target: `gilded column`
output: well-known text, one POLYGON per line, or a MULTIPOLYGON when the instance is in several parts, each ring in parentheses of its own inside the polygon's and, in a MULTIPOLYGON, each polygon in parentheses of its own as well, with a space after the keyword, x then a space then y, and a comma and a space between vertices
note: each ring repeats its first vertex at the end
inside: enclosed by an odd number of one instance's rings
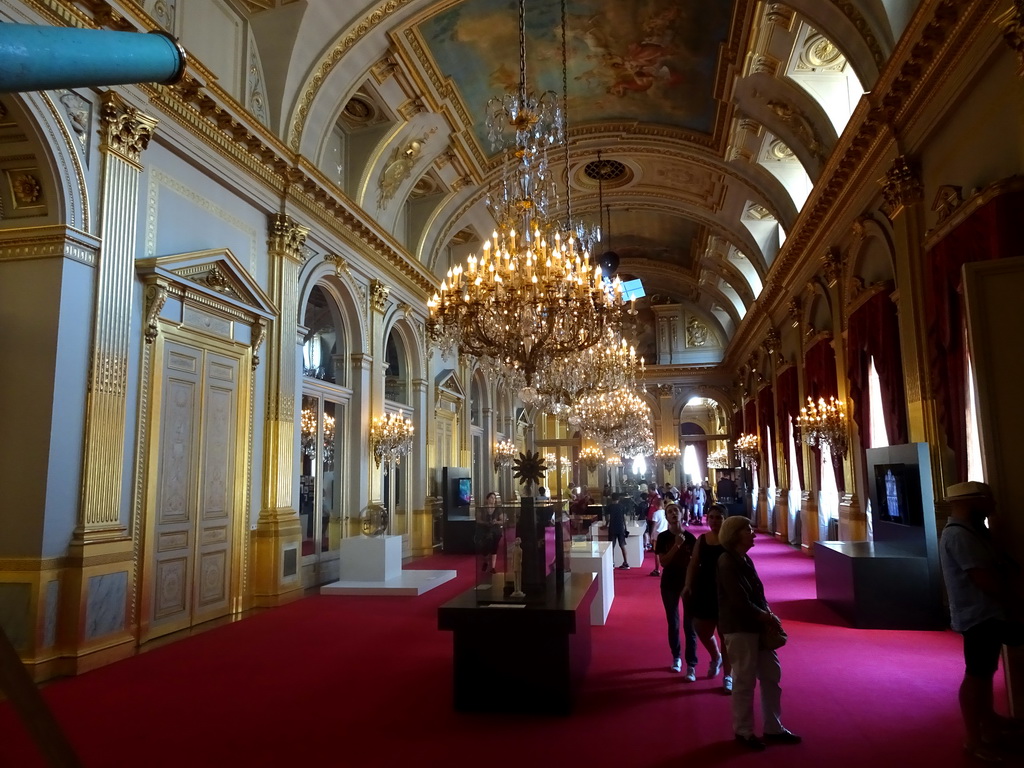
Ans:
POLYGON ((82 504, 75 540, 84 543, 126 536, 126 524, 121 515, 122 480, 124 469, 126 417, 126 392, 135 261, 139 178, 141 153, 148 145, 157 121, 126 104, 115 92, 104 93, 101 115, 101 213, 99 231, 102 241, 96 272, 96 295, 85 431, 82 504))
POLYGON ((416 379, 411 382, 416 428, 413 439, 412 454, 409 459, 414 525, 412 529, 411 554, 415 556, 426 555, 433 553, 433 507, 427 496, 428 485, 427 476, 428 457, 427 444, 427 424, 430 417, 428 396, 430 383, 424 379, 416 379))
POLYGON ((80 672, 130 654, 134 644, 132 612, 124 610, 131 600, 131 581, 133 570, 133 545, 122 510, 126 450, 128 366, 135 270, 138 200, 142 153, 147 147, 158 121, 143 114, 111 90, 102 95, 101 117, 99 234, 101 239, 95 274, 95 298, 84 433, 82 486, 77 524, 68 549, 68 565, 61 597, 60 635, 68 657, 68 669, 80 672))
POLYGON ((301 596, 301 529, 297 510, 292 505, 295 469, 294 443, 297 418, 298 343, 297 334, 298 275, 304 259, 302 250, 308 230, 283 214, 273 214, 268 226, 269 292, 280 313, 268 329, 266 422, 264 432, 263 501, 254 536, 253 580, 255 605, 272 605, 301 596))

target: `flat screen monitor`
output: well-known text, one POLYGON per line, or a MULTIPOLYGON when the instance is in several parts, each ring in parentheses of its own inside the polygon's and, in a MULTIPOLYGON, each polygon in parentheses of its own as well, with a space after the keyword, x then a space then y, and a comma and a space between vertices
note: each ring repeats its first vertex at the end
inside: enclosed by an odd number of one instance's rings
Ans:
POLYGON ((923 524, 921 505, 920 479, 918 466, 914 464, 895 463, 875 465, 876 498, 879 504, 879 520, 907 526, 919 526, 923 524))
POLYGON ((456 478, 451 480, 451 503, 453 507, 463 507, 467 508, 471 505, 472 493, 472 485, 471 478, 456 478))

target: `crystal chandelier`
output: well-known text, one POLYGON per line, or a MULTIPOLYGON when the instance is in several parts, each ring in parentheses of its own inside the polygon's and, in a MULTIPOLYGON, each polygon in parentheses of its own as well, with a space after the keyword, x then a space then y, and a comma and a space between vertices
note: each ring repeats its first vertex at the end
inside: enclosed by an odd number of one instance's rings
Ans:
POLYGON ((548 471, 552 471, 557 468, 559 468, 564 471, 568 469, 571 465, 571 460, 566 456, 562 455, 558 461, 556 454, 552 452, 553 453, 546 453, 544 458, 547 465, 548 471))
POLYGON ((802 407, 800 415, 796 418, 796 425, 800 432, 802 440, 809 446, 823 449, 828 448, 832 454, 845 457, 848 450, 848 435, 844 401, 830 397, 829 402, 820 397, 816 406, 809 396, 806 407, 802 407))
MULTIPOLYGON (((316 442, 317 428, 317 415, 313 409, 305 408, 301 411, 301 444, 303 453, 310 458, 315 458, 317 450, 316 442)), ((333 463, 335 422, 334 417, 328 414, 324 414, 323 423, 323 458, 325 465, 333 463)))
POLYGON ((621 467, 622 463, 620 455, 615 454, 611 454, 609 455, 605 455, 604 461, 607 467, 621 467))
POLYGON ((603 342, 608 329, 619 329, 624 308, 620 282, 603 280, 600 268, 590 268, 590 255, 573 234, 563 232, 548 216, 548 204, 553 194, 553 181, 547 167, 547 148, 564 140, 564 119, 552 93, 535 98, 526 86, 525 0, 519 0, 520 76, 518 91, 488 102, 488 132, 495 147, 505 147, 506 161, 496 198, 488 197, 488 205, 499 226, 483 247, 482 255, 468 258, 465 270, 461 265, 449 270, 439 289, 429 301, 428 331, 433 343, 446 354, 452 351, 479 358, 482 365, 521 387, 532 387, 536 374, 557 359, 603 342))
POLYGON ((754 434, 743 434, 735 441, 735 448, 741 464, 747 464, 756 469, 759 450, 759 437, 754 434))
POLYGON ((370 446, 377 468, 384 462, 384 472, 387 473, 389 466, 393 465, 398 466, 402 457, 410 452, 414 429, 411 421, 396 413, 387 413, 382 417, 374 417, 371 424, 370 435, 370 446))
POLYGON ((525 402, 536 404, 543 412, 556 415, 566 411, 584 395, 608 392, 625 387, 631 389, 645 377, 645 359, 636 355, 635 347, 631 346, 614 331, 609 330, 603 343, 553 360, 535 374, 533 387, 520 386, 520 395, 525 402))
POLYGON ((662 445, 657 448, 654 455, 655 459, 662 462, 665 470, 668 471, 675 467, 681 456, 681 451, 677 445, 662 445))
POLYGON ((729 466, 728 450, 725 448, 720 448, 708 455, 707 462, 708 469, 717 469, 728 468, 729 466))
POLYGON ((613 451, 627 458, 651 454, 655 451, 650 408, 636 392, 627 386, 610 392, 583 396, 573 406, 568 415, 569 423, 605 449, 613 451))
POLYGON ((494 458, 494 469, 495 473, 499 472, 502 468, 507 468, 511 466, 517 454, 517 450, 514 443, 509 439, 504 441, 499 441, 495 443, 493 452, 494 458))
POLYGON ((596 470, 599 463, 604 460, 604 452, 599 448, 595 446, 586 446, 579 451, 579 461, 586 466, 588 470, 592 472, 596 470))

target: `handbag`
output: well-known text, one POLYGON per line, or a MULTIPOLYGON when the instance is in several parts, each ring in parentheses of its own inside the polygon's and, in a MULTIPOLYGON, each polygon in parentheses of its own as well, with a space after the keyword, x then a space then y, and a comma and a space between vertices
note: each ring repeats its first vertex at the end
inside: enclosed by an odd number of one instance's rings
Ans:
POLYGON ((776 621, 766 622, 762 627, 759 634, 759 648, 765 650, 776 650, 784 646, 788 640, 788 636, 776 617, 776 621))

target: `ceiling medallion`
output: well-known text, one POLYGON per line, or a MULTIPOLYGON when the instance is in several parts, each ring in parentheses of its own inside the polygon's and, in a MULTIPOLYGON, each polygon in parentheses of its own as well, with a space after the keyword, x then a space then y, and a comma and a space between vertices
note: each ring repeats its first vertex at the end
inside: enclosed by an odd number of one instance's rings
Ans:
POLYGON ((769 152, 772 158, 776 160, 789 160, 794 158, 793 150, 780 139, 777 139, 770 145, 769 152))
POLYGON ((803 53, 806 61, 812 68, 841 68, 845 63, 845 59, 837 46, 830 40, 821 35, 812 37, 808 40, 803 53))

